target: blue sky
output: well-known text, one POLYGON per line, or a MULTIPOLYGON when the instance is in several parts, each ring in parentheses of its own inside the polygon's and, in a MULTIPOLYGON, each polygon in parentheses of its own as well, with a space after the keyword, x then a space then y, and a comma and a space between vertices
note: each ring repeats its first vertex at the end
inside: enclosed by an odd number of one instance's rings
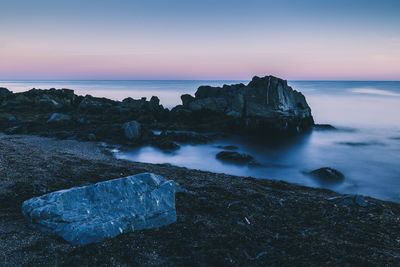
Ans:
POLYGON ((254 75, 273 74, 288 79, 400 80, 400 0, 377 1, 316 1, 312 0, 298 1, 243 0, 217 1, 136 1, 118 0, 110 1, 72 0, 68 1, 20 0, 0 0, 0 62, 0 79, 219 79, 247 79, 254 75))

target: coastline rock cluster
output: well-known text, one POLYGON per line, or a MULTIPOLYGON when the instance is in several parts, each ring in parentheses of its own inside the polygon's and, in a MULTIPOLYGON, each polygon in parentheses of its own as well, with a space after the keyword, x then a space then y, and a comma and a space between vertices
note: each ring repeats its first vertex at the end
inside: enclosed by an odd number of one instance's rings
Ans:
POLYGON ((69 138, 81 140, 95 140, 121 144, 136 145, 149 144, 163 149, 172 150, 179 147, 176 142, 205 142, 211 138, 210 132, 221 134, 229 134, 254 135, 264 139, 281 138, 288 136, 301 134, 311 129, 314 123, 310 108, 307 103, 304 96, 287 85, 287 81, 271 76, 260 78, 255 76, 248 85, 240 84, 218 87, 200 86, 194 96, 182 95, 181 99, 183 103, 169 110, 160 105, 159 97, 153 96, 148 102, 146 98, 138 99, 127 98, 122 101, 116 101, 105 98, 94 97, 89 95, 83 96, 75 95, 73 90, 67 89, 51 89, 47 90, 35 89, 20 93, 13 93, 5 88, 0 88, 0 130, 10 134, 18 134, 25 133, 56 137, 62 139, 69 138), (155 130, 163 132, 159 135, 154 134, 155 130))

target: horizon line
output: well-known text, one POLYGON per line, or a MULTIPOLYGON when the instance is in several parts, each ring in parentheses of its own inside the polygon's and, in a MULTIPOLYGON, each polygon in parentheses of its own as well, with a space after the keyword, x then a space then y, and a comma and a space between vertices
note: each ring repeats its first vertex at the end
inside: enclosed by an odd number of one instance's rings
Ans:
MULTIPOLYGON (((50 81, 48 82, 61 81, 250 81, 253 79, 0 79, 0 82, 10 82, 19 81, 23 82, 36 81, 43 82, 50 81)), ((364 80, 356 79, 358 80, 346 79, 336 79, 338 80, 332 79, 285 79, 279 78, 286 81, 291 81, 298 82, 296 81, 304 82, 308 81, 319 82, 400 82, 400 80, 381 80, 377 79, 371 80, 364 80)))

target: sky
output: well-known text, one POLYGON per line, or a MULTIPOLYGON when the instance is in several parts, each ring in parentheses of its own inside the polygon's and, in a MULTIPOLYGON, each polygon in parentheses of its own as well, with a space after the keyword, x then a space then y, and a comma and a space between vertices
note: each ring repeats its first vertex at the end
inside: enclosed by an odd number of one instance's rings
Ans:
POLYGON ((100 79, 106 80, 145 79, 208 79, 247 80, 254 76, 274 75, 290 80, 400 80, 400 0, 325 0, 184 0, 57 0, 0 0, 0 80, 27 79, 100 79))

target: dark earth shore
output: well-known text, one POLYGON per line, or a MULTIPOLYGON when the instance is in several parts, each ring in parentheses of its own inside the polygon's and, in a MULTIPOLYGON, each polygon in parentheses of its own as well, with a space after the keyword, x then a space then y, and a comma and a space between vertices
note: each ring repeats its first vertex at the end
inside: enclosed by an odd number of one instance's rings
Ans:
POLYGON ((61 265, 76 266, 80 265, 93 266, 161 265, 165 266, 196 265, 239 265, 243 266, 274 265, 398 265, 400 258, 400 205, 366 197, 367 207, 344 203, 343 195, 327 190, 309 188, 279 181, 255 179, 186 169, 165 164, 150 164, 124 161, 115 159, 94 143, 54 139, 25 135, 0 135, 0 266, 50 266, 61 265), (21 205, 24 200, 50 192, 75 186, 80 186, 143 172, 152 172, 176 181, 189 192, 176 194, 177 222, 166 227, 123 234, 113 239, 83 247, 74 247, 60 238, 29 228, 21 213, 21 205))

